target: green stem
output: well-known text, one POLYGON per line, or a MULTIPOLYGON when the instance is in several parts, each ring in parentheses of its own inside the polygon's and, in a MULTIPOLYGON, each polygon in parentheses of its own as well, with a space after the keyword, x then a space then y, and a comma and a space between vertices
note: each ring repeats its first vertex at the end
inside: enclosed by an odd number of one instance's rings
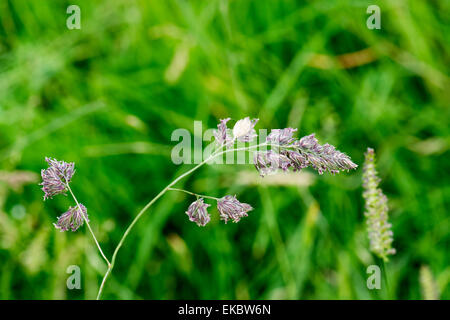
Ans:
POLYGON ((382 276, 384 280, 386 287, 386 295, 389 300, 390 295, 390 291, 389 284, 387 276, 386 268, 386 264, 384 259, 382 259, 381 266, 382 272, 382 276))
POLYGON ((70 187, 69 183, 66 183, 66 186, 73 198, 77 205, 78 209, 82 214, 84 220, 94 240, 101 255, 106 262, 109 268, 111 264, 109 260, 108 260, 103 252, 99 243, 90 225, 88 220, 84 214, 78 201, 70 187))
POLYGON ((183 189, 173 188, 168 188, 168 191, 175 191, 182 192, 195 196, 199 198, 206 198, 216 200, 216 201, 220 199, 215 197, 200 194, 194 193, 183 189))
MULTIPOLYGON (((128 235, 135 225, 146 211, 175 184, 185 177, 189 175, 198 169, 206 163, 212 160, 218 156, 222 155, 229 152, 244 151, 249 151, 249 150, 268 145, 266 142, 261 144, 252 146, 233 149, 226 149, 227 145, 225 145, 225 150, 220 152, 220 149, 213 153, 206 159, 201 162, 194 167, 178 177, 170 183, 162 190, 151 200, 146 204, 136 216, 126 230, 123 235, 114 251, 110 264, 104 276, 98 292, 97 299, 98 301, 100 298, 104 288, 104 286, 114 267, 118 252, 123 244, 128 235)), ((234 140, 230 142, 234 144, 234 140)))

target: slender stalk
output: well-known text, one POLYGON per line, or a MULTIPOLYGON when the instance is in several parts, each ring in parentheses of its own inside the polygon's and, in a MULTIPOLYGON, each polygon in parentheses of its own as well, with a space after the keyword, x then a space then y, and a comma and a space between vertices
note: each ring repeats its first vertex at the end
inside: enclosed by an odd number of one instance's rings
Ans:
POLYGON ((210 196, 199 194, 194 193, 183 189, 173 188, 168 188, 168 191, 175 191, 182 192, 201 198, 206 198, 216 200, 216 201, 219 200, 218 198, 210 196))
POLYGON ((100 300, 101 295, 106 281, 109 276, 110 272, 111 274, 112 268, 113 268, 111 264, 110 264, 102 280, 102 282, 100 286, 100 288, 97 295, 96 300, 100 300))
MULTIPOLYGON (((136 216, 126 230, 123 235, 114 251, 111 261, 106 272, 104 276, 98 292, 97 299, 98 301, 100 299, 106 282, 114 267, 118 252, 123 244, 128 235, 138 221, 147 210, 162 196, 174 185, 182 179, 195 171, 208 162, 219 156, 229 152, 246 151, 268 145, 266 142, 260 144, 252 146, 232 149, 226 149, 227 145, 224 146, 225 150, 221 151, 221 148, 213 153, 206 159, 201 162, 194 167, 178 177, 170 183, 162 190, 151 200, 146 204, 136 216)), ((231 141, 231 145, 235 141, 231 141)))
POLYGON ((103 252, 99 243, 88 221, 88 220, 83 213, 79 203, 70 187, 69 183, 66 183, 66 186, 73 198, 77 205, 78 209, 81 213, 86 224, 94 240, 101 255, 106 262, 109 268, 111 264, 109 260, 108 260, 103 252))
POLYGON ((380 259, 382 260, 381 265, 382 272, 382 276, 384 279, 384 280, 386 287, 386 294, 388 300, 390 297, 390 291, 389 284, 387 276, 386 268, 386 264, 384 259, 380 259))

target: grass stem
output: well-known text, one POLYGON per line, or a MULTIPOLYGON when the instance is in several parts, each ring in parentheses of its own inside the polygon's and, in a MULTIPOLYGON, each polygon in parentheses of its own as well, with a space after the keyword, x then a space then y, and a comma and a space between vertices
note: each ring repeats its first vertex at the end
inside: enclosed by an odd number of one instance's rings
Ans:
POLYGON ((106 262, 109 268, 111 264, 109 260, 108 260, 101 247, 91 227, 88 220, 84 214, 79 203, 70 187, 69 183, 66 183, 66 186, 77 205, 78 209, 82 214, 84 220, 88 228, 101 255, 106 262))
POLYGON ((168 188, 168 191, 175 191, 182 192, 195 196, 199 198, 206 198, 216 200, 216 201, 220 199, 215 197, 200 194, 194 193, 183 189, 175 188, 168 188))
MULTIPOLYGON (((220 149, 216 151, 204 160, 191 169, 186 172, 175 179, 170 183, 162 190, 151 200, 146 204, 136 216, 125 231, 117 246, 114 251, 111 261, 106 272, 104 276, 97 295, 97 299, 98 301, 101 297, 106 281, 110 275, 115 265, 116 258, 119 251, 125 240, 135 225, 147 210, 161 197, 168 191, 175 188, 171 187, 182 179, 189 175, 195 171, 208 162, 219 156, 229 152, 246 151, 269 145, 265 142, 260 144, 252 146, 232 149, 227 149, 228 145, 225 145, 225 150, 220 149)), ((176 189, 176 191, 186 191, 181 189, 176 189)), ((230 142, 234 142, 234 140, 230 142)))

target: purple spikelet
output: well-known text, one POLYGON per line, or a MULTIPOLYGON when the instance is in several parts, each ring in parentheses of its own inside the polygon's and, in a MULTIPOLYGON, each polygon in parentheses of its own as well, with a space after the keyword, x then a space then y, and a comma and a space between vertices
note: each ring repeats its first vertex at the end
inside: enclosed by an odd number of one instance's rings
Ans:
POLYGON ((213 134, 215 138, 216 144, 219 146, 221 146, 228 143, 228 142, 232 140, 231 131, 231 130, 227 128, 227 123, 230 119, 231 118, 227 118, 225 119, 221 119, 219 124, 217 125, 218 129, 214 130, 213 134))
POLYGON ((74 163, 68 163, 64 161, 58 161, 55 159, 45 157, 45 159, 49 166, 49 168, 41 170, 41 174, 43 182, 39 185, 42 185, 42 189, 44 192, 44 200, 45 200, 59 194, 64 194, 67 190, 66 184, 70 182, 73 175, 75 171, 74 167, 74 163))
POLYGON ((236 223, 239 222, 242 217, 248 216, 247 212, 248 212, 254 209, 248 204, 239 202, 236 198, 236 196, 227 195, 217 201, 217 207, 220 214, 220 219, 225 221, 226 224, 229 219, 236 223))
POLYGON ((207 208, 211 205, 203 203, 203 198, 200 198, 191 204, 186 212, 188 216, 190 221, 194 222, 199 226, 205 226, 210 220, 210 216, 207 211, 207 208))
POLYGON ((292 134, 298 129, 288 128, 283 129, 276 129, 271 131, 266 140, 269 145, 272 146, 272 150, 265 152, 256 152, 254 155, 254 164, 261 176, 276 172, 278 168, 286 171, 289 167, 296 171, 300 170, 309 166, 316 170, 321 174, 328 171, 333 174, 338 173, 341 171, 354 169, 358 166, 351 161, 350 157, 336 149, 334 146, 328 144, 320 145, 314 134, 308 135, 296 141, 292 134))
POLYGON ((320 145, 314 134, 312 134, 302 138, 294 143, 296 150, 305 156, 308 162, 308 165, 317 170, 320 175, 327 171, 333 174, 338 173, 341 171, 354 169, 358 166, 350 160, 351 159, 345 154, 336 149, 334 146, 328 144, 320 145))
POLYGON ((284 145, 289 144, 295 140, 293 137, 294 132, 298 131, 296 130, 298 129, 290 128, 285 128, 283 129, 275 129, 271 130, 270 134, 267 136, 266 141, 274 143, 280 145, 284 145))
POLYGON ((67 212, 63 213, 60 217, 57 218, 57 223, 54 223, 54 226, 62 232, 71 230, 73 232, 83 225, 84 221, 83 214, 87 221, 88 221, 87 209, 84 205, 80 204, 81 211, 78 206, 70 207, 67 212))
POLYGON ((265 152, 256 152, 254 155, 254 164, 256 168, 259 172, 262 177, 269 174, 275 173, 279 169, 286 171, 291 166, 291 162, 287 156, 282 154, 277 153, 271 150, 265 152))

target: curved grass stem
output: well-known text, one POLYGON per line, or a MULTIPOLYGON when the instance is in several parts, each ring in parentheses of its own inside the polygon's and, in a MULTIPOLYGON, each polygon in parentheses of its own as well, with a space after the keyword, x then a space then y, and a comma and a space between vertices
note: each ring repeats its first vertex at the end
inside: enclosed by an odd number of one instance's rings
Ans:
MULTIPOLYGON (((114 267, 117 256, 118 253, 125 240, 134 226, 148 209, 173 186, 182 179, 189 175, 195 171, 208 162, 219 156, 229 152, 246 151, 268 145, 266 142, 260 144, 252 146, 238 148, 232 149, 227 149, 228 145, 225 145, 225 150, 220 149, 211 154, 210 156, 198 164, 194 167, 183 174, 179 176, 170 183, 162 190, 151 200, 146 204, 136 216, 125 231, 117 246, 114 251, 111 261, 106 272, 104 276, 97 295, 97 300, 100 300, 106 282, 112 271, 114 267)), ((176 191, 183 190, 181 188, 176 191)))
MULTIPOLYGON (((82 214, 83 218, 88 228, 101 255, 106 262, 109 268, 111 264, 109 260, 107 258, 102 250, 100 245, 90 225, 88 220, 84 214, 82 214)), ((78 209, 82 213, 83 213, 79 203, 70 187, 69 183, 66 183, 66 186, 77 205, 78 209)))
POLYGON ((195 196, 199 198, 206 198, 214 200, 219 200, 218 198, 210 196, 194 193, 183 189, 175 188, 168 188, 168 191, 175 191, 182 192, 195 196))

